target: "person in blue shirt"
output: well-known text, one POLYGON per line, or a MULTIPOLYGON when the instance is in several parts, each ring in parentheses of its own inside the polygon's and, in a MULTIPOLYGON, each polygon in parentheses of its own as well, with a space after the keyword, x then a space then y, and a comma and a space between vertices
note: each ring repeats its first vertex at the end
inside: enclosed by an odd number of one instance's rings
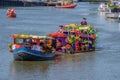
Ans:
POLYGON ((86 18, 83 18, 81 22, 81 25, 87 25, 87 23, 86 18))
POLYGON ((37 51, 41 51, 40 45, 39 47, 37 44, 38 43, 33 43, 33 45, 32 49, 37 51))

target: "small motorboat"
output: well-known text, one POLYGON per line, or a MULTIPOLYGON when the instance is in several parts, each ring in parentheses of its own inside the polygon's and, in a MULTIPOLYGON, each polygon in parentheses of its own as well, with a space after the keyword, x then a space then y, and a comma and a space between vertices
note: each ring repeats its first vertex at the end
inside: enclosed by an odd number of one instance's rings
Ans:
POLYGON ((10 14, 6 16, 9 18, 16 18, 16 14, 10 14))
POLYGON ((98 8, 99 11, 102 12, 108 12, 109 10, 109 8, 107 4, 103 3, 101 3, 98 8))
POLYGON ((8 18, 16 18, 16 13, 13 7, 10 11, 10 9, 7 10, 6 14, 8 18))
POLYGON ((66 5, 60 6, 62 5, 56 5, 55 8, 74 8, 78 5, 76 4, 70 4, 66 5))

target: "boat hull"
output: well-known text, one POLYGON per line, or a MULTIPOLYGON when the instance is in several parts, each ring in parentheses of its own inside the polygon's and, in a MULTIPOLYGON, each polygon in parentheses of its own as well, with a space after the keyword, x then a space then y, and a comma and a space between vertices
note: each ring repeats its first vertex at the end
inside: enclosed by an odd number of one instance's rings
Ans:
POLYGON ((99 8, 97 9, 101 12, 109 12, 109 9, 103 9, 99 8))
POLYGON ((16 49, 13 51, 14 57, 15 60, 20 61, 39 61, 52 60, 54 59, 55 55, 54 53, 43 53, 39 51, 31 50, 24 48, 19 48, 21 49, 16 49))
POLYGON ((14 54, 14 60, 19 61, 40 61, 53 60, 55 58, 53 57, 43 57, 37 56, 23 52, 19 52, 21 53, 14 54))
POLYGON ((71 5, 59 6, 55 6, 55 8, 74 8, 78 5, 76 4, 71 4, 71 5))
POLYGON ((16 14, 12 15, 7 15, 8 18, 16 18, 16 14))

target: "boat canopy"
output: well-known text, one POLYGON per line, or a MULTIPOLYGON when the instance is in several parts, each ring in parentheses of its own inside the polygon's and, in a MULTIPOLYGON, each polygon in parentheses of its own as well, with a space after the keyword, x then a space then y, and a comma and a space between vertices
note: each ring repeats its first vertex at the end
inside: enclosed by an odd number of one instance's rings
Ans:
POLYGON ((13 33, 12 38, 18 38, 25 39, 29 38, 40 39, 48 39, 53 37, 47 36, 43 36, 33 35, 21 34, 14 34, 13 33))
POLYGON ((83 25, 71 24, 67 24, 69 25, 65 25, 66 30, 72 30, 70 29, 79 30, 89 30, 93 29, 93 26, 91 25, 83 25))

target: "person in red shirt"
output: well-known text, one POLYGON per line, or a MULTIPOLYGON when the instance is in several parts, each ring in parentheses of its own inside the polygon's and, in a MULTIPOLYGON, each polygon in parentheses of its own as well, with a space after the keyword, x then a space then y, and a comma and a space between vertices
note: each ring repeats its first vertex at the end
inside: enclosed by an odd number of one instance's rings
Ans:
POLYGON ((13 11, 14 15, 16 13, 13 7, 11 10, 12 13, 13 11))
POLYGON ((60 25, 59 28, 60 29, 56 32, 63 33, 64 32, 63 25, 60 25))
POLYGON ((12 16, 16 16, 16 12, 15 12, 14 8, 12 8, 10 14, 12 16))

